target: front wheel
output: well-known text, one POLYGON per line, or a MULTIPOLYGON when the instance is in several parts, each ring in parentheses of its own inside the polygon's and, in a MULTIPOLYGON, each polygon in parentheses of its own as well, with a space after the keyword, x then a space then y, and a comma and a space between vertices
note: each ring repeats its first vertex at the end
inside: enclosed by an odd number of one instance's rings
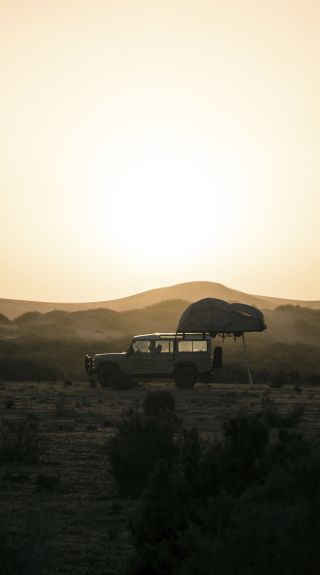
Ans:
POLYGON ((176 370, 174 377, 175 382, 177 386, 182 389, 188 389, 192 388, 195 384, 197 380, 197 373, 195 369, 191 366, 182 366, 176 370))
POLYGON ((107 364, 101 364, 98 370, 98 380, 101 386, 111 388, 117 390, 125 390, 129 389, 134 386, 134 382, 127 376, 121 371, 120 367, 115 365, 111 365, 107 364))

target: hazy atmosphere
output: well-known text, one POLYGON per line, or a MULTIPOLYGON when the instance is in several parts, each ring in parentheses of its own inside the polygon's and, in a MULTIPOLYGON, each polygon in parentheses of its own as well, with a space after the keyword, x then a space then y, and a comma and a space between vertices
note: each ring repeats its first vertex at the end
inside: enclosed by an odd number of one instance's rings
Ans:
POLYGON ((117 298, 148 289, 181 282, 200 280, 219 282, 248 293, 300 299, 320 299, 319 224, 320 70, 320 2, 309 0, 228 1, 74 0, 0 0, 0 77, 1 95, 0 122, 0 192, 2 215, 0 233, 1 297, 48 301, 88 301, 117 298))
POLYGON ((312 575, 320 573, 320 161, 320 0, 0 0, 0 271, 0 575, 312 575))

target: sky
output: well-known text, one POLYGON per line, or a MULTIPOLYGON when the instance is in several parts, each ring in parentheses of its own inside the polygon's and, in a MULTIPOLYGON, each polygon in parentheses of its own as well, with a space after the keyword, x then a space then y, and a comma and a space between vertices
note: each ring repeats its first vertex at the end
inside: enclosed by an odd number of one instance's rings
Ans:
POLYGON ((320 0, 0 0, 0 189, 1 211, 0 242, 0 297, 44 301, 80 302, 114 299, 158 287, 190 281, 214 281, 248 293, 308 300, 320 299, 320 0))

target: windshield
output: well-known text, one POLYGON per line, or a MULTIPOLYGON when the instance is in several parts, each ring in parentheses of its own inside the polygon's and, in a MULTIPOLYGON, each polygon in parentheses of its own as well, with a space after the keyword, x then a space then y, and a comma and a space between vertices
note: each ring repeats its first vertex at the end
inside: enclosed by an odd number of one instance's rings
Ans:
POLYGON ((133 341, 132 346, 132 352, 135 353, 150 353, 150 340, 139 340, 137 341, 133 341))

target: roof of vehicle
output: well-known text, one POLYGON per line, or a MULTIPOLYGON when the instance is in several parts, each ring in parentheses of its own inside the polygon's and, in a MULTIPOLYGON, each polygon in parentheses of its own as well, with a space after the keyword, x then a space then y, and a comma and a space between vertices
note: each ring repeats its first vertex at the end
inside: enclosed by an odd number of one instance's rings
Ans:
POLYGON ((146 334, 138 335, 134 336, 133 340, 150 340, 169 339, 173 339, 178 338, 176 339, 195 340, 204 340, 202 339, 210 340, 211 338, 209 333, 202 334, 204 333, 177 333, 173 332, 171 333, 160 333, 146 334))

